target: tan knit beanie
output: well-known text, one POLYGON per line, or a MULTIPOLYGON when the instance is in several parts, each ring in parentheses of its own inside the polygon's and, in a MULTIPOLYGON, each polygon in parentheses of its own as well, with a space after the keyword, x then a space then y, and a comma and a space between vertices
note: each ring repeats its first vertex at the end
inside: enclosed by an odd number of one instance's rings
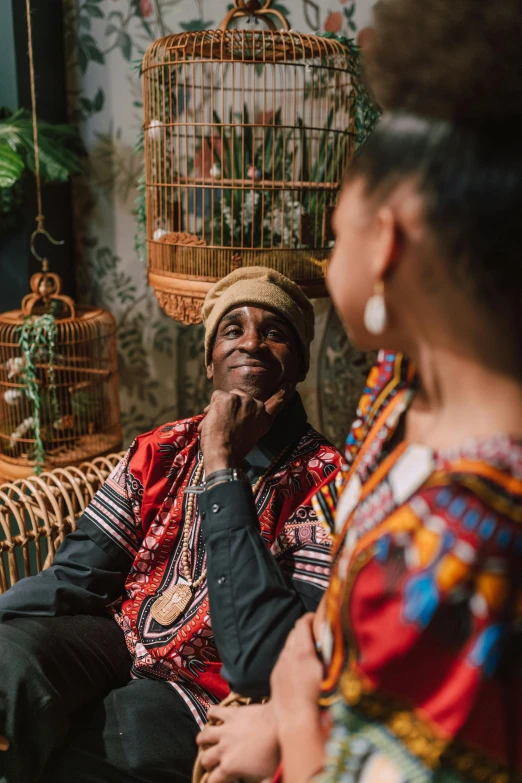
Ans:
POLYGON ((258 266, 241 268, 234 271, 215 284, 208 292, 202 308, 202 319, 205 326, 205 361, 207 366, 211 363, 213 346, 217 330, 222 318, 231 308, 248 305, 263 307, 280 315, 293 327, 301 345, 306 373, 309 369, 310 353, 310 344, 314 335, 314 313, 312 304, 295 283, 280 273, 272 269, 258 266))

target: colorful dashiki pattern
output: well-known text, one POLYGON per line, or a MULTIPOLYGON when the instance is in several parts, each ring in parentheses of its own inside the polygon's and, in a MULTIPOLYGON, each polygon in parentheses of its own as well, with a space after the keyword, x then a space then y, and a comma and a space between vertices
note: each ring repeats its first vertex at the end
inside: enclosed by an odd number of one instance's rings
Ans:
MULTIPOLYGON (((203 416, 166 425, 138 438, 90 504, 85 513, 100 530, 128 554, 133 562, 126 583, 126 598, 114 607, 114 614, 123 631, 133 659, 132 677, 168 680, 186 701, 200 727, 204 725, 208 708, 222 700, 230 691, 220 674, 221 667, 210 623, 207 581, 202 582, 185 612, 168 628, 159 625, 150 614, 151 607, 158 594, 180 580, 182 533, 188 495, 182 491, 192 483, 200 455, 197 428, 203 416)), ((256 500, 261 533, 286 575, 294 580, 301 580, 326 589, 330 570, 330 539, 308 500, 313 486, 318 486, 339 466, 340 454, 310 426, 286 457, 276 464, 259 489, 256 500)), ((194 582, 207 566, 201 531, 201 519, 198 513, 189 538, 194 582)))
POLYGON ((381 353, 368 381, 346 451, 347 465, 313 499, 318 516, 335 530, 333 574, 327 596, 327 616, 322 643, 326 667, 321 704, 329 707, 331 724, 327 767, 318 780, 352 783, 446 783, 513 783, 522 781, 522 443, 503 435, 470 443, 459 449, 433 451, 427 447, 397 442, 394 436, 415 393, 414 371, 402 356, 381 353))

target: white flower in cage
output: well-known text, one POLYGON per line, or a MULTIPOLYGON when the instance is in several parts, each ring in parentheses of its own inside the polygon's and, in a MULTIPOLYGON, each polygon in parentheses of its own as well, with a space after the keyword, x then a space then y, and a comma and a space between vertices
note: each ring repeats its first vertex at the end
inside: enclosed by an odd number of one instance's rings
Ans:
POLYGON ((5 367, 8 371, 8 379, 11 379, 17 375, 25 366, 25 361, 23 357, 14 357, 7 360, 5 367))
POLYGON ((161 129, 162 123, 156 119, 151 119, 146 129, 148 133, 148 138, 154 141, 159 141, 161 138, 161 129))
POLYGON ((248 224, 252 222, 254 210, 257 206, 259 202, 260 198, 260 193, 257 191, 249 191, 246 196, 243 211, 243 223, 248 224))
POLYGON ((232 220, 231 211, 228 205, 224 204, 223 203, 222 209, 223 219, 230 229, 232 229, 232 220))
POLYGON ((159 241, 162 237, 167 235, 168 233, 165 229, 161 228, 158 228, 154 231, 153 236, 153 240, 155 241, 159 241))
POLYGON ((15 441, 21 438, 34 428, 34 417, 28 417, 23 420, 17 428, 11 435, 11 445, 13 445, 13 441, 15 441))
POLYGON ((7 389, 4 394, 4 399, 8 405, 15 405, 22 396, 22 392, 18 389, 7 389))
POLYGON ((216 163, 214 163, 210 169, 209 172, 210 176, 214 178, 219 178, 221 175, 221 171, 220 166, 216 163))

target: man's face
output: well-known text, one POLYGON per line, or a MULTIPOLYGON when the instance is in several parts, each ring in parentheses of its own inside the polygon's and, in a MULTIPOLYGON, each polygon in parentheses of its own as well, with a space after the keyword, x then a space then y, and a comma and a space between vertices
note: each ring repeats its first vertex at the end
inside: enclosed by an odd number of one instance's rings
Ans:
POLYGON ((252 306, 244 306, 232 309, 224 315, 219 324, 213 348, 211 364, 207 368, 207 376, 212 379, 215 390, 230 391, 239 389, 261 401, 266 401, 279 389, 284 382, 290 382, 294 388, 298 382, 304 379, 298 342, 289 323, 271 311, 252 306))

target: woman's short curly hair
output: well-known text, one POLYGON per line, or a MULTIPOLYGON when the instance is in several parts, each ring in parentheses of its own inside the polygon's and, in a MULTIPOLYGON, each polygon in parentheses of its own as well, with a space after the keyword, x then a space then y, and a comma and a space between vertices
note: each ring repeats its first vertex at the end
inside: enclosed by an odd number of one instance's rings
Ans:
POLYGON ((506 131, 522 123, 522 4, 516 0, 379 0, 374 9, 374 32, 364 52, 366 77, 376 100, 384 110, 405 110, 423 116, 446 120, 484 130, 496 132, 500 129, 506 131))

